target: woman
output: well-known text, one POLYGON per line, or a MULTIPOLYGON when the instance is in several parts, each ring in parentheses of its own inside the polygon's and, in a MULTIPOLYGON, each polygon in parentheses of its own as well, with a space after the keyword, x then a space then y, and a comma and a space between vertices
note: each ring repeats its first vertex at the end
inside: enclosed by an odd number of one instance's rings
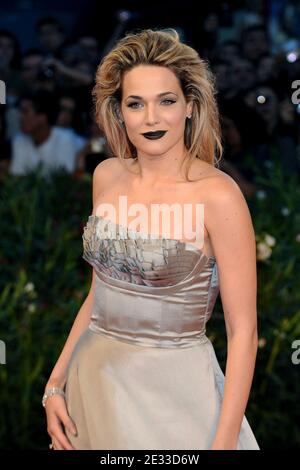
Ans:
POLYGON ((257 349, 255 236, 247 204, 239 188, 232 178, 215 167, 215 156, 222 151, 212 77, 205 63, 191 47, 181 43, 175 30, 145 31, 125 36, 99 64, 94 91, 97 119, 115 156, 100 163, 93 174, 93 209, 83 233, 84 258, 93 266, 93 278, 90 291, 77 316, 65 346, 47 383, 44 400, 52 449, 258 449, 257 443, 244 414, 252 381, 257 349), (220 286, 228 339, 228 352, 225 382, 211 343, 205 334, 206 323, 211 315, 220 286), (157 205, 162 208, 164 230, 158 229, 157 205), (175 206, 176 221, 172 223, 170 213, 175 206), (131 220, 136 211, 142 215, 137 221, 131 220))

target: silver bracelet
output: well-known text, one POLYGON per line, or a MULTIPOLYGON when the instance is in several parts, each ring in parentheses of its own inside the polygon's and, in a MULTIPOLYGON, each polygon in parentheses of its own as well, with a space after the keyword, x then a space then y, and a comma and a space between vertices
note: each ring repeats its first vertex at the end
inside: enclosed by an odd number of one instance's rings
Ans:
POLYGON ((44 394, 42 400, 42 404, 44 408, 46 403, 46 402, 48 398, 54 395, 58 395, 65 396, 65 393, 63 389, 61 388, 56 387, 52 387, 52 388, 47 389, 44 394))

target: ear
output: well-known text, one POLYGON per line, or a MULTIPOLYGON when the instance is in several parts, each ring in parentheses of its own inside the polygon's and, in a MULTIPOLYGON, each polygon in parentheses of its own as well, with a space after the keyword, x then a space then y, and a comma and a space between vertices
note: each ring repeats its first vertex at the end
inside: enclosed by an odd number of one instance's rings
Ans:
POLYGON ((193 102, 191 101, 187 103, 187 109, 186 107, 187 116, 189 119, 192 115, 193 107, 193 102))

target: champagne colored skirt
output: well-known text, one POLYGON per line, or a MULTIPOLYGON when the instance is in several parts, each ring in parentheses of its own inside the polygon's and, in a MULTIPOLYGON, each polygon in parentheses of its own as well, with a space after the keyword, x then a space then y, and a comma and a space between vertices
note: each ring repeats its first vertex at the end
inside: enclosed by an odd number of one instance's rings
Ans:
MULTIPOLYGON (((216 431, 224 387, 224 376, 216 357, 213 346, 207 336, 196 346, 185 348, 166 348, 146 346, 113 338, 87 329, 82 335, 75 348, 70 362, 66 387, 66 400, 69 413, 77 426, 78 434, 76 438, 67 431, 68 437, 75 448, 79 450, 202 450, 210 448, 216 431)), ((238 442, 237 450, 259 449, 257 442, 246 418, 244 416, 238 442)))

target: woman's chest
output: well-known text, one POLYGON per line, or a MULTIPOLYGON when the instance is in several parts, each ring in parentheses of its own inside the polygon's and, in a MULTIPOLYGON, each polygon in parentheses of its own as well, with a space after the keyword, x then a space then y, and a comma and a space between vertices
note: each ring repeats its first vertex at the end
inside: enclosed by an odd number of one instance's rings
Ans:
POLYGON ((205 199, 195 183, 170 185, 163 188, 154 186, 144 187, 133 185, 128 182, 118 181, 98 193, 92 214, 106 218, 123 227, 129 227, 133 230, 153 234, 160 237, 180 240, 187 243, 192 243, 209 255, 213 255, 208 233, 205 224, 205 199))

